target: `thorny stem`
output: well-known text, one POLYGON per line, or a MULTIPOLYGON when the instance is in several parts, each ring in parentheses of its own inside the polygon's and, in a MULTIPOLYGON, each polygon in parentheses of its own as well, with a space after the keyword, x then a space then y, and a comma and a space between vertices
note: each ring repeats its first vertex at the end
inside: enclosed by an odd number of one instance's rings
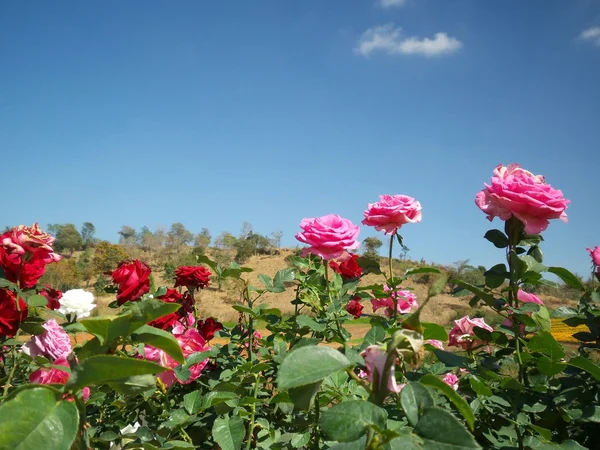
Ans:
MULTIPOLYGON (((389 264, 389 279, 393 281, 393 263, 392 256, 393 246, 395 234, 390 235, 389 256, 388 260, 389 264)), ((392 315, 392 319, 395 324, 397 315, 398 305, 398 299, 396 295, 392 295, 392 299, 394 304, 394 310, 392 315)), ((395 286, 389 286, 390 288, 395 290, 395 286)))
MULTIPOLYGON (((333 303, 332 302, 332 300, 331 293, 329 283, 329 268, 327 263, 328 262, 324 260, 324 272, 326 288, 329 304, 333 303)), ((342 343, 346 341, 340 327, 339 320, 339 319, 336 312, 335 319, 336 329, 337 333, 342 341, 342 343)))
MULTIPOLYGON (((4 398, 7 396, 10 385, 11 387, 11 382, 14 376, 16 369, 17 365, 16 360, 16 352, 14 344, 11 349, 12 363, 13 364, 7 378, 4 388, 2 397, 4 398)), ((18 339, 21 330, 18 329, 14 339, 18 339)), ((18 298, 17 303, 18 305, 18 298)))
POLYGON ((320 437, 320 431, 319 424, 320 416, 319 395, 317 390, 315 398, 315 417, 313 433, 314 442, 313 443, 313 449, 319 449, 320 437))
MULTIPOLYGON (((247 440, 246 445, 246 449, 249 450, 251 446, 255 424, 256 403, 254 401, 251 406, 251 410, 250 423, 248 429, 247 440)), ((255 374, 253 397, 255 399, 257 398, 259 386, 258 375, 255 374)))

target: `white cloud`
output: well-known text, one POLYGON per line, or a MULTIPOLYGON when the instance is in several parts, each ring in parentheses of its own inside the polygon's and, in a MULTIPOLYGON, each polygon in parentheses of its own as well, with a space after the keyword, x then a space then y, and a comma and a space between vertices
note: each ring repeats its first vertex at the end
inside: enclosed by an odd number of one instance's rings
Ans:
POLYGON ((395 27, 394 24, 387 24, 368 29, 364 32, 358 42, 354 50, 358 54, 366 57, 375 52, 380 51, 391 55, 398 54, 420 54, 426 56, 436 56, 453 53, 462 47, 462 43, 455 38, 449 36, 443 32, 436 33, 433 38, 419 38, 415 37, 401 38, 401 27, 395 27))
POLYGON ((594 26, 596 27, 591 27, 585 30, 580 34, 580 38, 586 40, 592 41, 595 45, 600 46, 600 27, 598 26, 594 26))
POLYGON ((406 4, 406 0, 379 0, 379 6, 385 9, 395 7, 401 7, 405 5, 406 4))

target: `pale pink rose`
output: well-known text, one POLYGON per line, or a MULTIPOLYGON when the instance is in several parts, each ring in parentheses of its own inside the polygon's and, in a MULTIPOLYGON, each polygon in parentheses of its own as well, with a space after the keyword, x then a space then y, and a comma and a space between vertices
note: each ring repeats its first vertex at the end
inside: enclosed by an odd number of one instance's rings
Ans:
POLYGON ((68 335, 61 326, 57 323, 55 319, 50 319, 41 326, 46 330, 39 335, 31 337, 30 341, 23 345, 22 351, 35 359, 38 356, 46 357, 52 361, 58 359, 65 358, 72 353, 72 346, 71 341, 68 335))
POLYGON ((413 198, 405 195, 380 195, 380 200, 376 203, 368 205, 368 209, 364 211, 364 218, 362 224, 375 227, 376 230, 385 232, 385 234, 393 234, 406 223, 416 223, 421 221, 422 217, 421 208, 421 204, 413 198))
POLYGON ((486 184, 484 189, 476 195, 475 201, 477 205, 487 216, 488 220, 492 221, 494 217, 498 217, 502 220, 507 220, 514 216, 524 223, 526 234, 539 234, 547 228, 550 219, 560 219, 567 223, 566 207, 571 202, 563 197, 562 191, 554 189, 550 185, 545 183, 544 177, 540 175, 535 176, 530 172, 523 169, 517 164, 512 164, 507 167, 500 165, 494 170, 490 185, 486 184))
MULTIPOLYGON (((190 376, 188 380, 184 381, 177 378, 173 369, 181 364, 170 357, 167 353, 160 349, 147 345, 144 350, 145 359, 156 362, 164 367, 170 369, 157 375, 168 388, 176 381, 183 384, 189 384, 200 376, 202 371, 208 362, 208 358, 190 367, 190 376)), ((205 340, 195 328, 190 328, 186 329, 182 324, 179 323, 173 327, 172 332, 181 347, 184 357, 187 357, 194 353, 206 351, 210 350, 210 346, 207 345, 205 340)))
POLYGON ((330 214, 325 216, 317 218, 306 218, 301 221, 300 226, 303 231, 296 234, 295 239, 310 246, 303 251, 304 255, 311 253, 327 260, 339 257, 346 251, 358 248, 360 244, 357 239, 360 231, 359 226, 355 226, 351 221, 334 214, 330 214))
MULTIPOLYGON (((41 368, 30 374, 30 382, 36 384, 66 384, 70 376, 70 372, 61 370, 56 367, 50 368, 41 368)), ((61 357, 53 362, 54 366, 62 366, 68 368, 70 367, 66 357, 61 357)), ((90 390, 87 386, 82 389, 82 395, 85 402, 88 399, 90 394, 90 390)))
POLYGON ((443 343, 442 341, 433 339, 430 339, 426 341, 425 340, 425 344, 429 344, 438 349, 443 350, 444 350, 443 343))
POLYGON ((405 314, 410 312, 418 307, 415 294, 409 290, 401 289, 393 291, 386 285, 384 287, 384 291, 390 293, 390 297, 386 298, 377 298, 371 299, 371 302, 374 312, 381 308, 385 308, 384 314, 388 317, 392 317, 394 309, 394 298, 397 298, 397 309, 399 314, 405 314))
POLYGON ((459 380, 457 376, 451 373, 447 373, 442 380, 456 391, 458 390, 458 386, 459 380))
MULTIPOLYGON (((544 302, 540 299, 534 294, 526 292, 520 289, 519 289, 517 293, 517 297, 521 302, 526 303, 533 303, 538 304, 544 306, 544 302)), ((513 322, 508 318, 504 320, 503 325, 511 329, 513 322)), ((521 334, 524 334, 525 329, 525 325, 521 325, 520 330, 521 334)), ((512 311, 508 311, 509 314, 512 314, 512 311)), ((532 313, 528 313, 529 315, 532 313)))
MULTIPOLYGON (((385 366, 387 355, 384 348, 376 345, 373 345, 366 348, 360 355, 364 358, 368 381, 376 385, 381 389, 383 386, 382 378, 385 366)), ((392 364, 389 369, 387 377, 386 387, 388 391, 399 393, 405 385, 398 385, 395 378, 395 364, 392 364)))
POLYGON ((454 321, 456 326, 450 331, 448 346, 457 346, 463 348, 463 350, 467 350, 480 343, 480 341, 472 339, 475 335, 474 328, 478 327, 489 331, 493 331, 492 327, 485 323, 484 319, 480 318, 475 318, 471 319, 468 315, 454 321))
POLYGON ((588 253, 589 252, 595 266, 600 266, 600 247, 596 246, 595 245, 594 249, 587 248, 588 253))

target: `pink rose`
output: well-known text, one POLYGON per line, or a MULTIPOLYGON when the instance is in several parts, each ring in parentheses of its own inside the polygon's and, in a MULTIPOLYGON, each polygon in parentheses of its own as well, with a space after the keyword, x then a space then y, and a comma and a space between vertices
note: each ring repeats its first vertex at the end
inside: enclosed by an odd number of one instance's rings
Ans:
POLYGON ((492 332, 493 328, 485 323, 484 319, 480 318, 474 318, 472 319, 467 315, 458 320, 455 320, 455 327, 450 332, 448 346, 457 346, 463 348, 463 350, 467 350, 480 343, 480 341, 474 340, 471 338, 475 337, 474 328, 478 327, 492 332))
POLYGON ((68 335, 61 326, 57 323, 55 319, 50 319, 41 326, 46 330, 39 335, 31 337, 30 341, 23 345, 22 351, 35 359, 38 356, 43 356, 51 360, 56 360, 67 357, 72 351, 71 341, 68 335))
POLYGON ((360 244, 357 239, 360 232, 359 226, 355 226, 351 221, 334 214, 330 214, 319 218, 306 218, 301 221, 300 226, 303 230, 295 235, 296 239, 305 244, 309 244, 309 248, 304 249, 303 254, 311 253, 327 260, 339 257, 346 251, 358 248, 360 244))
MULTIPOLYGON (((535 295, 531 293, 528 293, 520 289, 519 289, 517 293, 517 299, 524 303, 535 303, 544 306, 544 302, 535 295)), ((506 318, 503 323, 503 326, 511 328, 513 324, 512 320, 506 318)), ((525 329, 525 325, 522 324, 520 328, 521 334, 524 334, 525 329)), ((512 311, 509 311, 509 314, 512 314, 512 311)))
MULTIPOLYGON (((184 381, 177 378, 173 369, 181 364, 176 361, 163 351, 154 347, 147 345, 144 350, 145 359, 156 362, 169 370, 167 370, 157 375, 168 388, 176 381, 182 384, 188 384, 199 377, 202 371, 208 362, 208 358, 190 367, 190 376, 188 380, 184 381)), ((210 346, 207 345, 205 340, 196 329, 192 328, 185 329, 184 326, 178 323, 173 329, 172 332, 181 347, 184 357, 187 357, 194 353, 206 351, 210 350, 210 346)))
POLYGON ((595 246, 593 250, 589 248, 587 248, 588 253, 589 252, 595 266, 600 266, 600 247, 596 246, 595 246))
MULTIPOLYGON (((66 384, 70 376, 70 372, 61 370, 61 369, 55 367, 50 368, 41 368, 30 374, 30 382, 36 384, 66 384)), ((68 368, 70 367, 66 357, 62 357, 53 362, 54 366, 62 366, 68 368)), ((82 396, 85 402, 89 398, 90 394, 89 386, 82 389, 82 396)))
POLYGON ((393 292, 386 284, 383 291, 390 292, 390 297, 386 298, 375 298, 370 300, 375 313, 379 308, 385 308, 384 314, 388 317, 392 317, 394 310, 394 298, 397 299, 397 307, 398 313, 403 314, 409 313, 414 308, 418 308, 417 298, 415 294, 408 290, 401 289, 393 292))
MULTIPOLYGON (((364 358, 368 381, 378 386, 380 391, 383 387, 383 383, 382 378, 385 366, 387 355, 383 347, 375 345, 371 345, 364 350, 360 355, 364 358)), ((389 391, 399 393, 404 386, 404 384, 398 385, 395 378, 395 364, 392 364, 389 369, 387 376, 386 389, 389 391)))
POLYGON ((422 216, 421 209, 421 204, 413 198, 405 195, 380 195, 380 200, 376 203, 368 205, 368 209, 364 213, 363 225, 372 226, 379 231, 385 231, 385 234, 393 234, 406 223, 416 223, 421 221, 422 216))
POLYGON ((444 350, 443 343, 442 341, 433 339, 430 339, 424 342, 427 344, 431 345, 436 348, 442 350, 444 350))
POLYGON ((538 234, 545 230, 549 224, 549 219, 560 219, 567 223, 566 207, 571 202, 565 199, 561 191, 552 188, 549 184, 545 183, 544 177, 540 175, 535 176, 530 172, 521 168, 518 164, 512 164, 507 167, 500 165, 494 170, 490 185, 485 184, 485 188, 476 195, 475 201, 477 205, 487 216, 488 220, 492 221, 494 217, 498 217, 502 220, 507 220, 514 216, 524 223, 526 234, 538 234))
POLYGON ((457 376, 451 373, 447 373, 442 380, 456 391, 458 390, 458 386, 459 380, 457 376))

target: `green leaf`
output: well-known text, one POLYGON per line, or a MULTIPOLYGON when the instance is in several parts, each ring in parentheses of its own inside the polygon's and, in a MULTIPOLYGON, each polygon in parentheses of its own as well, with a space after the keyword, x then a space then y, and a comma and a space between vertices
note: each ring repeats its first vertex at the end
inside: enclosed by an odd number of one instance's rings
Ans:
POLYGON ((478 396, 482 396, 487 397, 492 396, 493 392, 484 382, 475 376, 471 376, 469 379, 470 384, 473 390, 478 396))
POLYGON ((251 317, 256 317, 256 314, 253 309, 247 306, 240 304, 235 304, 231 306, 234 310, 247 314, 251 317))
POLYGON ((222 450, 236 450, 240 449, 244 437, 245 431, 242 419, 238 416, 231 416, 233 417, 217 418, 214 423, 212 430, 212 435, 215 442, 219 445, 222 450))
POLYGON ((131 358, 108 355, 91 356, 79 364, 75 366, 67 383, 66 387, 71 390, 76 391, 82 389, 83 387, 121 380, 128 377, 139 375, 159 373, 165 371, 165 368, 155 363, 135 358, 131 358))
POLYGON ((35 307, 40 307, 48 305, 48 301, 44 296, 37 294, 28 297, 26 297, 26 302, 28 306, 35 307))
POLYGON ((192 392, 185 394, 183 400, 183 405, 188 414, 192 415, 197 413, 201 409, 203 401, 201 391, 193 391, 192 392))
POLYGON ((579 279, 579 278, 566 269, 561 267, 549 267, 547 271, 556 275, 568 286, 579 291, 583 292, 587 289, 585 287, 579 279))
POLYGON ((422 450, 448 450, 471 449, 479 449, 481 448, 470 433, 464 427, 452 414, 446 411, 435 407, 426 408, 414 430, 424 439, 422 450))
POLYGON ((528 350, 535 352, 540 352, 548 356, 553 360, 559 360, 565 356, 565 353, 563 348, 555 339, 549 331, 539 331, 527 344, 528 350))
POLYGON ((383 342, 386 336, 385 330, 382 327, 375 325, 367 332, 364 338, 363 343, 361 346, 361 350, 365 350, 368 346, 383 342))
POLYGON ((493 243, 495 247, 500 248, 506 248, 509 244, 508 237, 501 231, 497 229, 493 229, 485 232, 484 238, 493 243))
POLYGON ((408 435, 402 435, 395 438, 389 442, 389 450, 422 450, 422 442, 417 436, 413 434, 408 435))
MULTIPOLYGON (((336 444, 329 448, 329 450, 364 450, 366 447, 366 437, 359 438, 359 440, 347 443, 345 442, 336 444)), ((413 449, 408 449, 411 450, 413 449)))
POLYGON ((473 432, 474 428, 475 418, 473 412, 465 399, 461 396, 451 387, 442 380, 431 374, 427 374, 420 379, 420 383, 434 388, 442 392, 454 405, 462 415, 470 428, 473 432))
POLYGON ((568 361, 568 365, 579 368, 587 372, 593 376, 596 380, 600 381, 600 366, 585 358, 580 356, 578 356, 568 361))
POLYGON ((284 287, 285 283, 294 281, 296 272, 295 268, 286 268, 278 271, 275 276, 272 283, 276 286, 280 285, 284 287))
POLYGON ((420 415, 424 408, 433 406, 433 400, 428 390, 421 384, 417 382, 413 382, 407 384, 402 390, 400 396, 400 400, 402 408, 410 424, 414 426, 418 423, 420 415))
POLYGON ((262 274, 259 274, 257 277, 263 284, 267 289, 269 289, 273 287, 273 283, 271 279, 271 278, 266 275, 262 274))
POLYGON ((431 267, 421 267, 419 268, 411 268, 407 269, 405 273, 405 277, 411 276, 419 274, 432 273, 437 273, 437 274, 441 273, 439 269, 431 267))
POLYGON ((296 323, 301 327, 307 327, 314 331, 321 332, 325 331, 326 325, 318 323, 310 317, 305 315, 297 315, 296 318, 296 323))
POLYGON ((309 410, 313 403, 315 397, 321 385, 322 381, 317 381, 317 382, 306 385, 288 389, 290 399, 295 406, 300 409, 305 410, 309 410))
POLYGON ((448 274, 444 273, 433 282, 428 291, 427 300, 443 293, 448 282, 448 274))
POLYGON ((504 283, 506 279, 509 274, 505 264, 497 264, 484 273, 485 279, 485 283, 489 288, 494 289, 500 287, 504 283))
POLYGON ((436 356, 440 362, 444 363, 447 367, 458 367, 467 368, 468 360, 467 358, 458 355, 454 353, 438 349, 434 349, 433 351, 436 356))
POLYGON ((356 261, 359 266, 363 271, 363 276, 370 273, 378 275, 382 274, 380 266, 379 260, 375 258, 366 256, 359 256, 356 261))
POLYGON ((117 379, 107 383, 111 388, 120 393, 128 395, 135 395, 149 390, 156 387, 156 377, 149 374, 142 375, 138 375, 117 379))
POLYGON ((277 384, 280 389, 287 389, 314 383, 323 379, 327 376, 338 371, 353 365, 342 353, 329 347, 311 346, 297 348, 293 350, 286 356, 281 365, 277 377, 277 384))
POLYGON ((548 270, 548 267, 544 265, 537 261, 534 257, 529 255, 524 255, 526 256, 519 256, 519 257, 526 265, 526 271, 532 271, 536 273, 538 273, 543 272, 548 270))
POLYGON ((321 416, 320 423, 323 431, 330 439, 342 442, 351 442, 360 438, 366 431, 369 427, 374 426, 383 430, 387 419, 387 414, 385 410, 370 402, 363 400, 352 400, 339 403, 325 411, 321 416))
POLYGON ((424 331, 423 337, 425 340, 434 339, 434 340, 447 341, 448 339, 448 335, 445 328, 443 326, 433 323, 428 323, 424 322, 422 324, 424 331))
POLYGON ((552 360, 545 356, 541 356, 537 361, 537 368, 544 374, 551 377, 556 375, 560 373, 567 367, 567 363, 556 362, 552 361, 552 360))
POLYGON ((56 398, 61 396, 52 389, 40 386, 23 389, 0 405, 0 449, 5 450, 60 450, 69 449, 77 435, 79 424, 79 413, 74 403, 56 398))
POLYGON ((173 334, 157 328, 148 325, 144 325, 137 329, 132 335, 132 337, 135 341, 150 345, 156 348, 163 350, 176 361, 180 363, 184 363, 184 356, 180 346, 177 340, 173 335, 173 334))
POLYGON ((209 258, 208 256, 204 255, 196 255, 196 259, 198 263, 205 264, 211 268, 216 272, 217 270, 217 263, 209 258))
POLYGON ((181 305, 176 303, 166 303, 158 299, 152 298, 148 298, 138 302, 130 303, 128 311, 131 312, 131 320, 126 337, 141 326, 146 324, 154 320, 177 311, 181 305))
POLYGON ((486 303, 488 306, 495 307, 497 302, 493 295, 480 288, 468 283, 461 280, 453 279, 453 283, 469 291, 474 294, 486 303))
POLYGON ((571 307, 561 306, 554 310, 551 315, 552 318, 568 318, 577 315, 577 311, 576 309, 571 307))

